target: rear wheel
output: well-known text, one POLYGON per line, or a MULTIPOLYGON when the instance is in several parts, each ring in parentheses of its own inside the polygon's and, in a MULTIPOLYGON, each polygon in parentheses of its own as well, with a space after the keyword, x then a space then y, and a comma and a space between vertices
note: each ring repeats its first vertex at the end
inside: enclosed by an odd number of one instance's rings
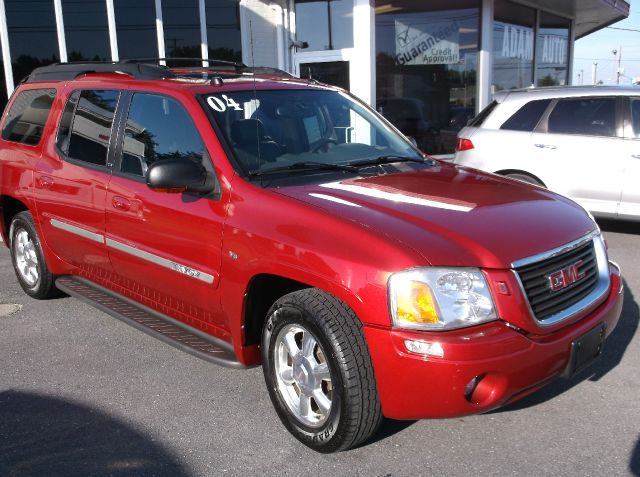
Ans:
POLYGON ((382 417, 372 365, 360 322, 352 311, 340 300, 317 289, 306 289, 289 294, 278 300, 271 309, 263 331, 263 371, 271 399, 281 420, 291 433, 303 443, 319 452, 332 452, 351 448, 366 440, 376 431, 382 417))
POLYGON ((27 294, 36 299, 45 299, 57 296, 61 293, 54 287, 55 276, 50 273, 45 262, 40 242, 31 214, 25 211, 17 214, 11 222, 10 235, 11 244, 10 248, 13 266, 20 285, 27 294))
POLYGON ((505 175, 505 177, 508 177, 514 179, 519 180, 523 182, 535 185, 542 187, 545 187, 544 184, 535 178, 527 174, 517 173, 510 173, 505 175))

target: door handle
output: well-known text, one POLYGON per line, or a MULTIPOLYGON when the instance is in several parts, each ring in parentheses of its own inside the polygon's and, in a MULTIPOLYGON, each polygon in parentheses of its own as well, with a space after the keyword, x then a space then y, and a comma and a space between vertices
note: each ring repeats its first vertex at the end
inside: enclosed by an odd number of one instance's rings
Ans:
POLYGON ((632 155, 630 156, 636 159, 640 159, 640 155, 632 155))
POLYGON ((117 209, 120 210, 125 211, 129 211, 131 207, 131 204, 129 200, 123 197, 119 196, 114 196, 112 199, 112 206, 117 209))
POLYGON ((540 148, 546 149, 550 149, 552 150, 557 148, 558 147, 554 145, 542 144, 534 144, 535 147, 540 148))
POLYGON ((51 189, 53 187, 54 183, 54 179, 48 176, 41 176, 36 181, 39 188, 47 189, 51 189))

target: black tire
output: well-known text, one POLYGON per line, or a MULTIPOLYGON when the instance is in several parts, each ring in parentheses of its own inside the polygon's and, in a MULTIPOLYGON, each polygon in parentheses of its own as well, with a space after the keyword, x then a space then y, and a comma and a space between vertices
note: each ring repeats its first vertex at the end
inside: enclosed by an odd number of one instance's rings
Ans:
POLYGON ((542 187, 545 187, 544 184, 535 178, 527 174, 517 173, 510 173, 505 175, 505 177, 507 177, 521 181, 527 183, 535 185, 542 187))
POLYGON ((30 296, 37 299, 48 299, 61 295, 54 284, 56 277, 50 273, 45 260, 40 241, 31 215, 27 210, 19 213, 13 218, 10 228, 10 249, 13 267, 19 282, 24 291, 30 296), (38 271, 36 276, 25 271, 25 263, 28 263, 28 268, 38 271), (24 239, 28 239, 28 253, 24 252, 24 239), (30 255, 26 262, 22 257, 30 255))
MULTIPOLYGON (((273 404, 282 422, 295 437, 309 447, 319 452, 328 453, 349 449, 365 441, 373 435, 382 420, 382 415, 372 363, 362 329, 362 324, 352 310, 337 298, 317 289, 306 289, 285 295, 271 307, 263 330, 262 353, 264 378, 273 404), (287 385, 284 380, 278 379, 276 369, 282 370, 282 353, 286 352, 283 337, 287 335, 306 340, 308 332, 309 339, 314 338, 318 347, 311 353, 312 366, 327 366, 330 380, 322 380, 322 385, 315 388, 330 398, 330 409, 324 413, 324 420, 319 418, 311 426, 310 421, 323 414, 319 400, 310 397, 308 408, 314 417, 297 417, 288 397, 297 395, 290 390, 297 392, 300 399, 300 410, 308 381, 296 381, 296 360, 291 359, 291 384, 287 385)), ((304 356, 304 347, 300 342, 298 352, 304 356)))

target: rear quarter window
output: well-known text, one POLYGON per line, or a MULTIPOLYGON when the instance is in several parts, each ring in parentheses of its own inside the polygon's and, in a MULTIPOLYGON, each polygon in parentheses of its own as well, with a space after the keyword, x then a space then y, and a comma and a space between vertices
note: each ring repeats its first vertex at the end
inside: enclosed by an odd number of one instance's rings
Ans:
POLYGON ((2 132, 2 139, 8 141, 31 145, 36 145, 40 142, 46 122, 48 118, 56 93, 56 89, 35 89, 20 92, 11 106, 6 119, 2 132))
POLYGON ((502 125, 499 129, 519 131, 533 131, 551 102, 551 99, 545 99, 543 100, 537 100, 528 102, 524 105, 506 121, 502 125))
POLYGON ((498 104, 498 102, 494 100, 487 106, 477 115, 472 119, 470 121, 468 125, 472 127, 480 127, 495 108, 498 104))

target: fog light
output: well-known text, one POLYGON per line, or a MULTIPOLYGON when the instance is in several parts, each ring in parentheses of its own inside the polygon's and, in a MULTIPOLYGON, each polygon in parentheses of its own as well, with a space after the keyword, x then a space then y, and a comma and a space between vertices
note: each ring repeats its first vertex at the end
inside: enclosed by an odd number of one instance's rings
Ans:
POLYGON ((506 376, 500 373, 491 372, 481 374, 471 379, 467 384, 464 391, 464 396, 469 403, 480 407, 490 407, 495 405, 504 399, 508 383, 506 376))
POLYGON ((405 340, 404 343, 407 350, 411 352, 423 355, 430 356, 438 357, 442 358, 444 355, 444 351, 440 343, 430 343, 422 341, 412 340, 405 340))

